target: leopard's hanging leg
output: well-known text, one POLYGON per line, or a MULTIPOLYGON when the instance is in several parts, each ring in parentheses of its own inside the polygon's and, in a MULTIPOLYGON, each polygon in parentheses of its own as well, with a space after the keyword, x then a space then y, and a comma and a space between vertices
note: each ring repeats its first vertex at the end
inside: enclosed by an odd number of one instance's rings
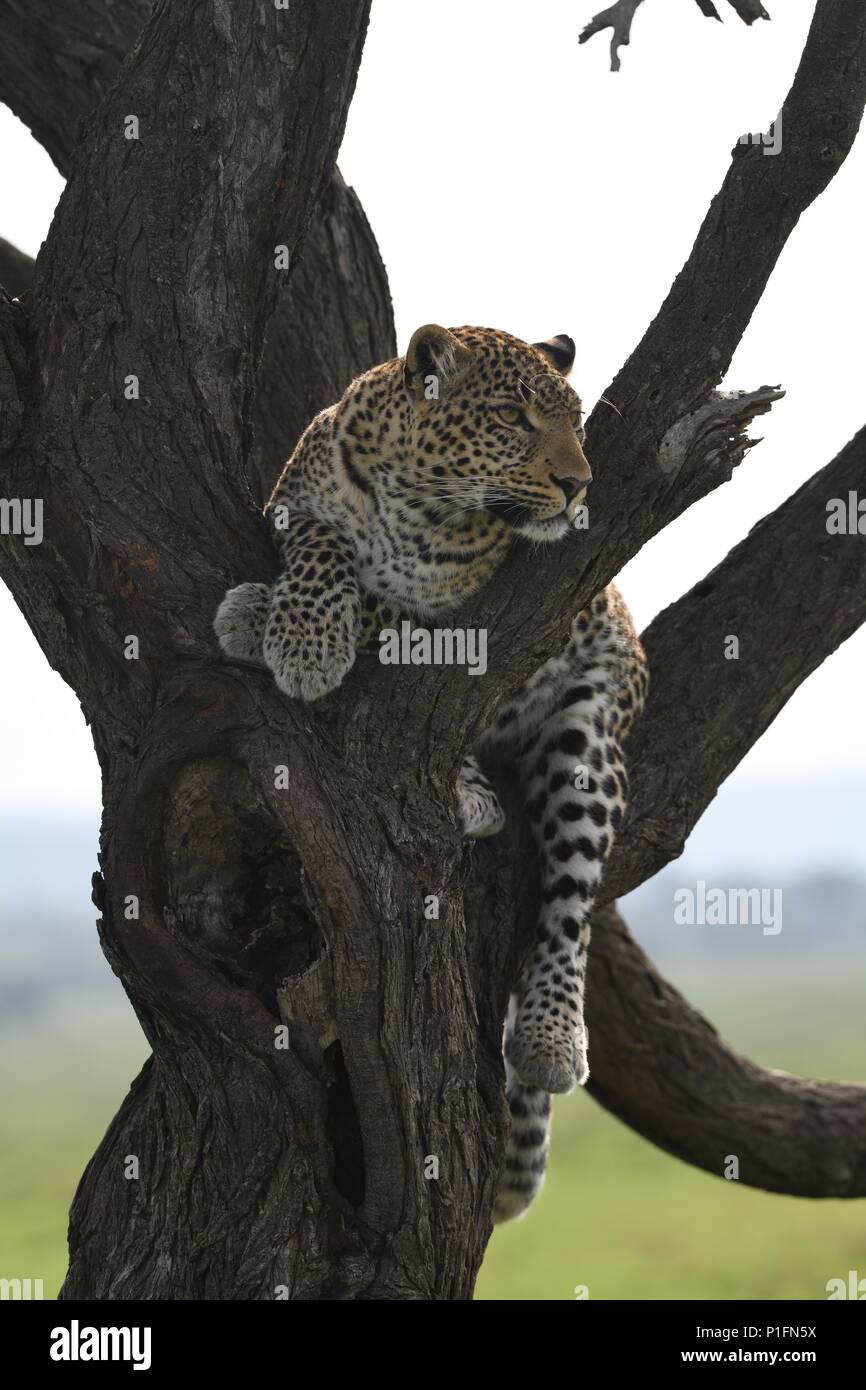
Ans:
POLYGON ((494 788, 482 768, 482 761, 499 766, 512 762, 522 747, 535 736, 549 715, 567 675, 568 665, 564 656, 557 656, 544 664, 513 697, 506 701, 499 710, 492 726, 482 734, 473 752, 465 758, 457 778, 458 809, 464 833, 469 838, 483 838, 497 834, 505 825, 505 817, 494 788))
MULTIPOLYGON (((481 767, 480 758, 497 765, 513 762, 520 750, 533 739, 549 717, 558 695, 567 683, 569 664, 565 656, 556 656, 539 669, 514 697, 503 703, 491 728, 482 735, 476 750, 464 760, 457 782, 458 807, 466 837, 479 838, 494 835, 501 830, 506 820, 494 788, 481 767)), ((544 1181, 549 1143, 551 1104, 547 1091, 523 1083, 507 1058, 518 1005, 517 995, 511 997, 504 1041, 507 1097, 511 1121, 505 1159, 494 1202, 493 1219, 498 1224, 521 1216, 536 1197, 544 1181)))
POLYGON ((624 812, 627 792, 626 773, 618 737, 623 723, 617 702, 622 676, 620 635, 608 618, 603 595, 575 621, 567 654, 571 669, 567 688, 560 693, 556 709, 518 759, 518 772, 525 789, 527 810, 542 860, 542 903, 535 944, 518 986, 519 1003, 514 1029, 507 1043, 509 1059, 523 1082, 550 1092, 565 1092, 586 1081, 588 1073, 584 996, 591 916, 604 865, 624 812))

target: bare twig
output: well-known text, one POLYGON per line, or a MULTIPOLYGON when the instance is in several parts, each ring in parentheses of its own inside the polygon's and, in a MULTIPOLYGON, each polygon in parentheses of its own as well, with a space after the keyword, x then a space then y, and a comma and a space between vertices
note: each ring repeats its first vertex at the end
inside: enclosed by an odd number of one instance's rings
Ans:
POLYGON ((770 20, 770 15, 759 0, 728 0, 728 2, 744 22, 749 25, 759 19, 770 20))
MULTIPOLYGON (((636 10, 643 0, 617 0, 614 4, 599 13, 586 25, 579 38, 579 43, 583 44, 597 33, 609 28, 613 31, 610 45, 611 71, 619 71, 621 66, 618 54, 619 48, 629 44, 631 26, 636 10)), ((759 0, 728 0, 728 2, 743 21, 750 25, 757 19, 769 20, 770 16, 759 0)), ((696 0, 701 13, 707 17, 722 20, 713 0, 696 0)))
POLYGON ((619 47, 629 45, 631 25, 636 11, 642 0, 616 0, 616 3, 598 14, 586 25, 579 38, 579 43, 583 44, 597 33, 607 28, 613 29, 610 47, 611 63, 611 71, 619 71, 621 66, 618 54, 619 47))

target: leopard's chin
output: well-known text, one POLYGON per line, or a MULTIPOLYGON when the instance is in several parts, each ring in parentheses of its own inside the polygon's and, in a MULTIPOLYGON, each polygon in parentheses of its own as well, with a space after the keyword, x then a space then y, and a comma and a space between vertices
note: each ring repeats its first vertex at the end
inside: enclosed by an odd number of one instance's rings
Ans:
POLYGON ((486 510, 494 516, 503 521, 517 534, 531 540, 550 542, 563 538, 570 529, 570 522, 567 515, 568 507, 548 519, 539 519, 532 508, 521 503, 494 499, 486 504, 486 510))
POLYGON ((551 543, 562 539, 572 530, 570 523, 563 512, 553 517, 542 521, 530 518, 522 522, 514 528, 519 535, 531 540, 551 543))

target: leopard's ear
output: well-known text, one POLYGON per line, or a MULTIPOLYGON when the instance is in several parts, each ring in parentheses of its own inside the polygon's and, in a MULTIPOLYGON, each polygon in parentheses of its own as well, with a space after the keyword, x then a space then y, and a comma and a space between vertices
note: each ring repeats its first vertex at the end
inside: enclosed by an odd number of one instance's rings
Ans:
POLYGON ((575 359, 575 343, 571 337, 563 333, 543 342, 537 342, 532 345, 546 357, 563 376, 567 376, 571 370, 575 359))
POLYGON ((468 360, 470 353, 449 330, 435 324, 427 324, 415 330, 406 353, 403 372, 405 389, 412 401, 437 400, 446 393, 448 387, 468 360))

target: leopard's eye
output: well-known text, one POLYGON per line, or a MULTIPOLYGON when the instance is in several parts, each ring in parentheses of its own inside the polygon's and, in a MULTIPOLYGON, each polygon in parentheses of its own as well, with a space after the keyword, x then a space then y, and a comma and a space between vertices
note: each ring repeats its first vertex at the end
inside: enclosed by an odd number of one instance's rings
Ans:
POLYGON ((496 413, 500 420, 506 425, 513 426, 522 423, 524 418, 521 411, 515 406, 506 405, 497 408, 496 413))

